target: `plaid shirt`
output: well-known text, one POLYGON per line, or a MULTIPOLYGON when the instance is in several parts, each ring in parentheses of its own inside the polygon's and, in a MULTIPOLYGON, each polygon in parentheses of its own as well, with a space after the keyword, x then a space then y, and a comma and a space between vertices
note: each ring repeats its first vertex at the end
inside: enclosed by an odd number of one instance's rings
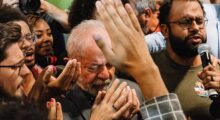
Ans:
POLYGON ((141 113, 144 120, 186 120, 185 116, 183 112, 178 98, 176 94, 172 93, 171 93, 168 95, 157 97, 156 97, 148 101, 144 102, 144 103, 141 107, 141 113))

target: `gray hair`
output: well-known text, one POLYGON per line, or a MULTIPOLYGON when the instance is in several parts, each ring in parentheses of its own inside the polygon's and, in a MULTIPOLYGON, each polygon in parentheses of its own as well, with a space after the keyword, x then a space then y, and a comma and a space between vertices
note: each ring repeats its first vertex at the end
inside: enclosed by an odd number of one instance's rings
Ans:
POLYGON ((78 58, 83 57, 85 49, 95 44, 96 44, 95 41, 96 40, 88 39, 88 37, 92 37, 93 36, 89 36, 92 31, 99 29, 105 29, 104 25, 99 21, 95 20, 86 20, 80 23, 80 24, 73 28, 71 32, 66 45, 67 49, 68 57, 73 58, 78 58))
POLYGON ((139 14, 143 12, 145 8, 146 9, 151 9, 153 12, 156 11, 156 4, 155 0, 135 0, 133 2, 135 1, 135 6, 139 14))

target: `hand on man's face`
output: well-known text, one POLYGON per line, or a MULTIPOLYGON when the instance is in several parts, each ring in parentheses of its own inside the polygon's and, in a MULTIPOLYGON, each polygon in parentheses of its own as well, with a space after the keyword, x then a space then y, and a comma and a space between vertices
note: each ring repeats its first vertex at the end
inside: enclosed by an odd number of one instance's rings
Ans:
POLYGON ((97 11, 100 17, 99 18, 104 24, 105 25, 110 37, 112 41, 112 49, 103 42, 104 37, 103 39, 100 35, 93 36, 100 48, 101 48, 107 59, 111 64, 119 68, 119 69, 127 71, 129 73, 131 69, 136 67, 138 66, 143 67, 143 64, 147 64, 145 63, 148 62, 148 64, 153 64, 153 60, 150 56, 148 49, 145 42, 144 41, 144 35, 135 14, 134 13, 130 5, 126 4, 125 9, 120 0, 111 1, 107 0, 103 0, 101 1, 97 1, 96 4, 97 11))

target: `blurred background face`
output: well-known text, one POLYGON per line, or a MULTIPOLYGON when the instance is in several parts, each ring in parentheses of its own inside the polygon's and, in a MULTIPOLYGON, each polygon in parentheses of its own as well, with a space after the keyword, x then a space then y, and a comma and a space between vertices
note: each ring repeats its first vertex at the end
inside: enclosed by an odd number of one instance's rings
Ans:
POLYGON ((3 2, 3 5, 9 5, 13 7, 18 7, 19 5, 19 0, 3 0, 2 4, 3 2))
POLYGON ((46 56, 51 55, 51 54, 53 50, 52 46, 53 44, 53 38, 50 27, 49 26, 43 19, 39 19, 36 23, 33 28, 33 32, 36 34, 36 38, 35 49, 36 54, 43 56, 46 56))
POLYGON ((33 66, 35 63, 35 59, 34 50, 35 52, 34 43, 34 36, 31 32, 28 25, 23 21, 18 21, 14 22, 21 26, 21 32, 22 34, 21 41, 19 41, 19 46, 24 54, 25 54, 25 64, 28 66, 33 66))
POLYGON ((158 13, 152 11, 152 10, 149 9, 145 11, 137 16, 139 21, 141 25, 142 31, 143 29, 144 34, 149 34, 156 31, 157 28, 159 23, 158 14, 158 13))
POLYGON ((17 43, 14 44, 13 44, 6 50, 6 54, 7 56, 1 63, 0 61, 0 66, 15 66, 13 67, 0 67, 0 83, 1 89, 5 91, 8 95, 15 97, 20 97, 24 96, 24 93, 22 85, 25 76, 31 72, 29 70, 24 63, 24 57, 22 52, 19 47, 17 43))

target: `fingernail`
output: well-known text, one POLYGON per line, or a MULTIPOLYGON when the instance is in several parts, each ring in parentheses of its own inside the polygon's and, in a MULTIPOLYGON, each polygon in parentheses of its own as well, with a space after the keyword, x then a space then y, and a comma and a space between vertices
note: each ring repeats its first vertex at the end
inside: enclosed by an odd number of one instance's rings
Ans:
POLYGON ((96 1, 95 5, 96 5, 97 10, 99 10, 101 5, 101 2, 100 1, 96 1))
POLYGON ((50 105, 50 102, 47 102, 47 107, 51 106, 50 105))
POLYGON ((52 97, 50 102, 55 102, 55 99, 53 98, 52 97))
POLYGON ((129 90, 131 90, 130 86, 127 86, 127 90, 131 91, 129 90))
POLYGON ((60 105, 57 101, 56 105, 59 106, 60 105))
POLYGON ((48 71, 49 73, 53 71, 53 66, 49 65, 51 66, 48 66, 48 71))

